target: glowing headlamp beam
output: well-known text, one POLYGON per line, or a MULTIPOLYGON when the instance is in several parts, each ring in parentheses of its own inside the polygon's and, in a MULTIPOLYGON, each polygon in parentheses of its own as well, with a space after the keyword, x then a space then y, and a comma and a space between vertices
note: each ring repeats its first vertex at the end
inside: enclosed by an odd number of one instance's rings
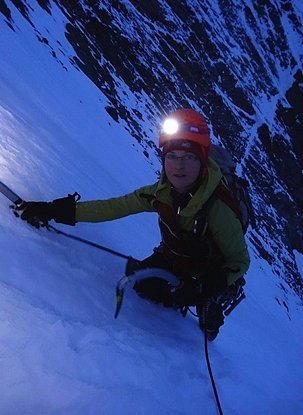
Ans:
POLYGON ((165 134, 174 134, 178 131, 179 127, 179 123, 174 119, 172 118, 168 118, 170 119, 166 119, 163 124, 162 129, 165 134))

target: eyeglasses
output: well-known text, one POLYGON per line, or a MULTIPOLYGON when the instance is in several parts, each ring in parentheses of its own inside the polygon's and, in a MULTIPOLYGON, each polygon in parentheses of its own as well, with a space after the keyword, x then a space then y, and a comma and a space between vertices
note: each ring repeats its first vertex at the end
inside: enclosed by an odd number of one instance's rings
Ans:
POLYGON ((172 153, 168 153, 165 155, 165 159, 170 162, 175 162, 179 159, 187 163, 195 162, 195 161, 199 160, 199 157, 194 154, 190 153, 187 153, 182 156, 176 156, 176 155, 172 153))

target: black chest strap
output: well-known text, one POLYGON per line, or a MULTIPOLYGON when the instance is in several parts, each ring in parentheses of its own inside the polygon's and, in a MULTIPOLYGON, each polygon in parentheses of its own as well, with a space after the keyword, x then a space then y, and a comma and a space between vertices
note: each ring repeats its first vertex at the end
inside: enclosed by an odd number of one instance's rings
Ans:
POLYGON ((208 226, 208 213, 213 205, 213 204, 217 198, 217 196, 215 192, 213 192, 209 199, 205 202, 201 208, 197 213, 195 217, 193 229, 193 234, 197 236, 197 237, 201 237, 205 236, 208 226))

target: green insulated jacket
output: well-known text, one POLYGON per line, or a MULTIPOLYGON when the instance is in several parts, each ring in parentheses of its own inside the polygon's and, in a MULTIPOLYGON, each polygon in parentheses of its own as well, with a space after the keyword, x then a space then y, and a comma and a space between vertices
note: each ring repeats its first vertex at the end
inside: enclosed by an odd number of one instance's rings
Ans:
MULTIPOLYGON (((76 222, 99 222, 108 221, 134 214, 142 212, 156 212, 146 198, 139 197, 143 194, 153 195, 158 201, 172 206, 171 186, 163 173, 160 180, 154 184, 142 187, 130 193, 120 197, 103 200, 97 200, 77 203, 76 212, 76 222)), ((241 225, 234 213, 225 203, 216 198, 208 214, 209 230, 212 236, 214 242, 219 249, 224 259, 222 267, 230 270, 227 278, 230 285, 239 278, 243 276, 248 269, 250 261, 241 225)), ((208 174, 185 208, 179 213, 179 223, 182 229, 189 231, 193 230, 194 220, 197 213, 213 192, 222 177, 222 173, 215 162, 209 159, 208 164, 208 174)))

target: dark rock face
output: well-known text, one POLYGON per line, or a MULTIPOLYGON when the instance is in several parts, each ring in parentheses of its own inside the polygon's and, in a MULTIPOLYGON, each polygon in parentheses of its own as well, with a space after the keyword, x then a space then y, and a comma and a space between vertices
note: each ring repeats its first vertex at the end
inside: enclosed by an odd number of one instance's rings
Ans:
MULTIPOLYGON (((93 1, 39 0, 38 5, 51 15, 54 3, 58 6, 67 20, 65 36, 74 49, 74 56, 70 56, 70 62, 85 74, 108 99, 107 111, 116 122, 124 121, 127 129, 140 144, 147 158, 156 149, 152 139, 163 115, 173 109, 184 106, 193 106, 206 116, 212 128, 213 136, 231 151, 250 183, 256 218, 256 227, 249 237, 259 254, 270 263, 274 271, 299 293, 303 294, 303 280, 298 271, 294 260, 293 249, 303 252, 303 81, 302 67, 303 18, 299 0, 258 0, 253 2, 234 0, 204 1, 190 0, 119 0, 93 1)), ((31 1, 13 0, 13 4, 34 28, 31 17, 35 11, 31 1)), ((9 3, 0 0, 0 10, 10 28, 15 29, 9 3)), ((58 53, 36 26, 37 38, 49 48, 53 56, 59 61, 58 53)))

